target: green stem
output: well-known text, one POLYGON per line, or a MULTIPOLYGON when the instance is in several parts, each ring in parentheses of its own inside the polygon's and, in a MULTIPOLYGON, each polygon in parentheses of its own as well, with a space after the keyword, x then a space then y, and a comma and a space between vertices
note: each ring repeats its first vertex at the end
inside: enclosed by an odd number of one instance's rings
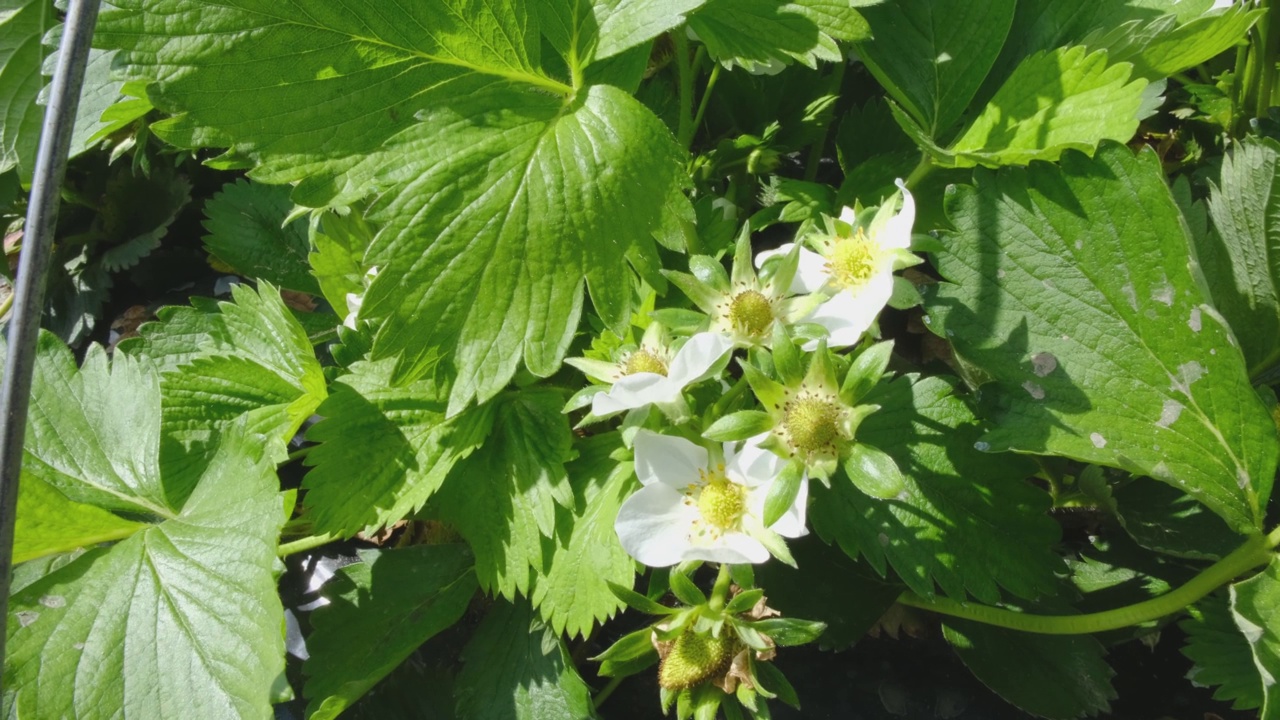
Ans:
MULTIPOLYGON (((805 181, 812 182, 816 180, 822 158, 825 152, 827 143, 834 126, 833 125, 823 132, 821 138, 810 147, 810 151, 805 170, 805 181)), ((834 64, 834 68, 829 77, 829 92, 833 95, 840 96, 846 64, 843 58, 834 64)))
POLYGON ((677 137, 681 146, 687 150, 691 145, 693 132, 693 68, 690 61, 688 37, 678 29, 671 33, 675 47, 675 56, 678 84, 678 122, 677 137))
POLYGON ((315 445, 308 445, 310 446, 305 446, 288 454, 286 462, 292 462, 304 458, 317 446, 315 445))
POLYGON ((0 320, 9 313, 13 303, 14 294, 11 287, 11 292, 0 304, 0 320))
POLYGON ((731 581, 730 564, 721 564, 718 575, 708 602, 708 607, 713 611, 717 612, 723 609, 726 603, 731 581))
POLYGON ((1280 544, 1280 527, 1267 536, 1257 535, 1249 538, 1237 549, 1178 588, 1158 597, 1132 605, 1107 611, 1073 616, 1040 616, 981 605, 960 602, 940 597, 928 600, 908 592, 899 597, 898 603, 955 617, 1020 631, 1042 634, 1059 635, 1091 634, 1140 624, 1176 613, 1244 573, 1269 562, 1276 544, 1280 544))
POLYGON ((617 676, 610 679, 609 683, 595 695, 592 702, 594 708, 599 709, 603 703, 607 700, 625 678, 627 676, 617 676))
POLYGON ((325 534, 308 536, 292 542, 281 544, 278 546, 277 555, 283 557, 319 547, 338 539, 334 534, 325 534))
POLYGON ((719 63, 714 63, 713 67, 709 76, 692 123, 693 132, 696 132, 697 128, 701 126, 711 96, 714 88, 718 80, 722 67, 719 63))
POLYGON ((923 154, 919 162, 904 182, 908 190, 914 190, 920 182, 932 172, 936 167, 928 154, 923 154))
POLYGON ((1265 13, 1259 20, 1257 25, 1262 45, 1262 59, 1259 69, 1260 73, 1256 115, 1261 118, 1275 102, 1273 97, 1276 87, 1277 61, 1280 56, 1280 32, 1276 32, 1279 19, 1277 15, 1280 8, 1273 0, 1260 0, 1265 13))

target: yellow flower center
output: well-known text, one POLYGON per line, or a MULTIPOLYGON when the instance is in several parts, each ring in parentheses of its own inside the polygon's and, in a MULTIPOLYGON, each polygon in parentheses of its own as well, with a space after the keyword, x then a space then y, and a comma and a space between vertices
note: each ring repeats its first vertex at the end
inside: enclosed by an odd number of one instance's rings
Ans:
POLYGON ((840 408, 834 401, 816 397, 801 397, 787 404, 784 413, 784 425, 794 448, 806 454, 814 453, 830 448, 839 435, 838 421, 840 416, 840 408))
POLYGON ((642 348, 630 354, 623 366, 624 374, 629 375, 641 372, 653 373, 666 376, 667 372, 667 364, 661 356, 651 351, 642 348))
POLYGON ((717 475, 712 477, 702 489, 697 501, 697 506, 702 518, 709 524, 721 530, 728 530, 735 527, 746 509, 746 488, 730 481, 722 476, 717 475))
POLYGON ((705 681, 727 670, 736 649, 736 643, 729 638, 730 629, 726 625, 719 638, 696 634, 692 631, 686 631, 677 638, 662 661, 659 670, 659 685, 670 690, 684 690, 705 681))
POLYGON ((839 239, 826 263, 828 271, 838 285, 844 288, 854 288, 866 284, 875 273, 877 256, 876 248, 866 236, 862 229, 858 229, 853 237, 839 239))
POLYGON ((728 317, 735 328, 751 336, 759 336, 768 331, 774 319, 773 308, 768 298, 756 290, 745 290, 734 296, 729 306, 728 317))

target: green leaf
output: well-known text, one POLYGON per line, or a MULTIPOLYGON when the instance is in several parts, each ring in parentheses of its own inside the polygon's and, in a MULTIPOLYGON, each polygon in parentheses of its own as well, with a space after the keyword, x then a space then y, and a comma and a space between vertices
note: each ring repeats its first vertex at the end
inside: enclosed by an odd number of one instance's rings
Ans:
POLYGON ((737 65, 751 71, 788 64, 793 60, 814 68, 819 60, 834 61, 842 59, 836 39, 864 36, 857 26, 861 18, 847 3, 813 0, 782 2, 778 0, 708 0, 704 6, 688 16, 688 26, 704 44, 711 59, 729 66, 737 65))
MULTIPOLYGON (((5 678, 18 695, 14 705, 19 715, 34 717, 169 717, 176 713, 208 718, 268 717, 271 713, 270 692, 276 677, 284 670, 283 615, 275 584, 276 542, 284 515, 272 464, 261 459, 261 439, 229 432, 223 438, 198 485, 184 503, 164 506, 166 518, 101 553, 90 553, 28 586, 11 599, 5 678)), ((150 484, 159 487, 161 478, 151 477, 150 484)), ((112 385, 125 382, 113 374, 112 385)))
POLYGON ((375 358, 404 353, 408 363, 430 361, 429 348, 457 346, 449 366, 457 376, 450 400, 451 415, 473 400, 486 401, 509 382, 521 358, 535 375, 546 376, 557 370, 579 319, 584 275, 598 313, 611 323, 627 317, 632 290, 624 256, 657 222, 677 165, 670 132, 642 106, 618 89, 599 85, 568 107, 551 97, 505 86, 478 90, 398 138, 400 156, 422 161, 400 163, 418 178, 407 193, 378 202, 371 213, 385 225, 366 259, 382 269, 365 298, 362 317, 392 319, 377 336, 375 358), (451 208, 462 207, 466 214, 458 219, 451 208), (599 158, 600 165, 584 162, 584 158, 599 158), (437 123, 449 123, 443 136, 437 123))
POLYGON ((35 102, 45 81, 41 74, 43 59, 48 50, 41 43, 42 36, 53 26, 56 18, 52 4, 49 0, 5 0, 0 5, 0 107, 7 108, 0 126, 0 173, 17 167, 22 178, 31 178, 44 108, 35 102))
POLYGON ((976 4, 963 0, 907 0, 869 7, 862 10, 875 37, 858 45, 858 50, 873 75, 925 130, 928 137, 942 141, 969 105, 999 53, 1012 22, 1016 4, 1015 0, 997 0, 976 4))
POLYGON ((566 417, 560 411, 565 399, 559 392, 548 389, 531 389, 504 395, 494 403, 492 432, 480 450, 455 465, 438 494, 440 518, 454 525, 476 554, 476 571, 482 588, 514 600, 516 593, 530 595, 534 576, 543 576, 549 570, 550 550, 544 545, 555 536, 557 507, 572 508, 575 503, 574 492, 567 478, 565 464, 572 456, 572 434, 566 417))
POLYGON ((821 648, 842 650, 859 641, 894 604, 905 588, 901 584, 884 582, 864 560, 853 560, 838 549, 828 545, 817 538, 804 538, 791 542, 791 548, 798 566, 794 569, 780 563, 767 563, 757 568, 757 582, 766 592, 768 605, 782 612, 784 616, 812 618, 825 623, 827 628, 819 639, 821 648))
POLYGON ((203 226, 208 233, 203 240, 208 251, 239 274, 301 292, 320 294, 320 289, 308 266, 308 252, 310 248, 306 223, 300 219, 284 223, 294 206, 288 187, 266 185, 239 180, 227 184, 205 204, 203 226))
POLYGON ((688 576, 678 568, 673 568, 670 573, 671 592, 683 603, 690 606, 701 605, 707 603, 707 596, 688 576))
POLYGON ((719 442, 741 441, 772 429, 774 422, 771 416, 767 412, 745 410, 728 414, 718 419, 704 431, 703 436, 708 439, 719 442))
POLYGON ((1102 51, 1087 54, 1084 47, 1077 46, 1034 55, 1020 64, 974 121, 950 148, 946 163, 955 166, 1028 164, 1031 160, 1055 160, 1067 149, 1092 150, 1103 140, 1129 141, 1136 130, 1146 81, 1131 78, 1132 66, 1125 63, 1108 63, 1107 54, 1102 51))
POLYGON ((847 456, 842 460, 845 473, 855 487, 872 498, 887 499, 896 497, 906 488, 906 480, 894 459, 883 451, 864 442, 855 442, 847 449, 847 456))
POLYGON ((590 10, 584 14, 584 24, 596 24, 595 34, 597 38, 594 55, 596 60, 608 58, 648 41, 667 31, 677 27, 684 22, 684 15, 704 4, 705 0, 595 0, 591 4, 584 0, 568 0, 565 5, 587 6, 590 10))
POLYGON ((1190 493, 1242 533, 1257 531, 1275 473, 1277 448, 1275 426, 1250 386, 1239 351, 1221 318, 1209 306, 1190 269, 1189 240, 1154 153, 1135 156, 1124 146, 1110 145, 1092 160, 1078 153, 1065 154, 1060 167, 1042 165, 979 175, 978 188, 962 187, 948 199, 948 212, 958 231, 947 239, 950 251, 936 256, 940 273, 951 282, 932 287, 929 308, 933 328, 949 337, 958 355, 989 373, 995 379, 982 393, 992 404, 998 425, 982 441, 994 449, 1056 454, 1148 475, 1190 493))
POLYGON ((1231 703, 1235 710, 1253 710, 1262 707, 1264 695, 1262 683, 1249 641, 1236 625, 1227 593, 1217 593, 1198 601, 1190 615, 1178 625, 1187 635, 1187 644, 1181 652, 1195 663, 1186 677, 1199 685, 1215 686, 1213 699, 1231 703))
POLYGON ((1140 477, 1112 492, 1117 508, 1117 516, 1127 532, 1142 546, 1160 552, 1186 558, 1217 560, 1223 558, 1239 545, 1240 538, 1223 520, 1189 495, 1171 486, 1140 477))
POLYGON ((303 668, 308 677, 305 692, 308 699, 307 716, 309 720, 333 719, 398 666, 426 640, 454 624, 463 616, 477 588, 470 551, 463 545, 425 545, 389 550, 360 552, 362 562, 342 568, 324 587, 322 593, 330 602, 311 615, 313 630, 306 642, 310 656, 303 668))
POLYGON ((1236 625, 1249 643, 1255 666, 1261 680, 1262 700, 1260 720, 1275 720, 1280 717, 1280 689, 1275 679, 1280 673, 1280 617, 1275 610, 1280 604, 1280 559, 1273 555, 1270 563, 1260 573, 1249 579, 1230 586, 1231 612, 1236 625))
POLYGON ((140 523, 124 519, 93 505, 72 502, 63 494, 36 476, 24 475, 19 484, 12 562, 20 563, 51 554, 69 552, 81 547, 90 547, 97 544, 126 538, 144 526, 140 523))
POLYGON ((593 436, 577 444, 580 456, 565 467, 574 492, 573 508, 557 510, 557 532, 549 557, 550 569, 537 581, 531 599, 545 621, 558 634, 587 636, 595 625, 613 616, 622 604, 609 587, 609 583, 629 587, 634 581, 635 566, 617 538, 614 523, 620 504, 636 490, 631 463, 614 460, 610 455, 621 448, 620 436, 612 433, 593 436))
POLYGON ((1239 44, 1263 13, 1236 5, 1219 14, 1198 17, 1182 24, 1176 15, 1163 15, 1151 20, 1134 19, 1084 40, 1091 49, 1107 49, 1111 62, 1129 62, 1134 65, 1134 75, 1153 81, 1168 77, 1206 62, 1239 44))
POLYGON ((814 483, 810 517, 814 530, 827 542, 836 541, 851 556, 863 555, 882 576, 889 564, 915 593, 933 595, 935 581, 947 595, 962 600, 967 592, 985 603, 997 602, 1000 586, 1025 599, 1054 592, 1063 561, 1051 550, 1060 532, 1048 515, 1049 497, 1023 480, 1034 470, 1027 460, 1013 455, 988 455, 974 448, 983 433, 967 403, 952 394, 952 384, 938 376, 917 381, 905 376, 881 386, 867 399, 883 406, 859 427, 859 437, 900 459, 907 486, 901 496, 888 500, 871 499, 848 483, 836 482, 829 491, 814 483), (1021 539, 1016 544, 1006 541, 1010 536, 1021 539))
MULTIPOLYGON (((163 381, 165 444, 162 454, 166 462, 187 462, 204 454, 218 429, 247 415, 248 428, 271 439, 270 458, 281 463, 287 454, 285 444, 327 395, 324 376, 307 334, 280 299, 279 290, 264 282, 259 292, 239 285, 233 287, 233 303, 218 303, 218 313, 188 322, 179 322, 171 334, 164 325, 142 327, 143 343, 136 350, 162 367, 183 363, 165 374, 163 381), (193 326, 199 328, 193 336, 184 335, 193 326)), ((182 309, 176 315, 199 311, 182 309)))
POLYGON ((42 332, 38 341, 22 473, 38 479, 73 502, 91 504, 101 508, 167 516, 173 503, 181 503, 188 488, 172 488, 162 483, 158 448, 160 441, 160 403, 158 378, 142 364, 123 357, 110 365, 101 346, 90 346, 82 368, 77 368, 71 352, 56 337, 42 332))
POLYGON ((579 718, 586 720, 596 718, 589 689, 578 675, 561 640, 536 618, 527 604, 513 605, 500 601, 494 604, 463 652, 464 668, 457 679, 456 691, 458 716, 472 720, 560 720, 564 718, 579 718))
POLYGON ((1223 156, 1220 180, 1212 186, 1208 205, 1216 232, 1195 235, 1197 253, 1215 306, 1235 331, 1251 377, 1257 377, 1280 362, 1280 255, 1275 248, 1280 247, 1280 146, 1273 141, 1248 138, 1223 156))
POLYGON ((975 622, 946 618, 943 623, 943 633, 967 667, 985 684, 1006 700, 1031 714, 1053 720, 1066 720, 1108 711, 1111 700, 1117 697, 1109 679, 1115 674, 1103 659, 1104 647, 1092 636, 1051 636, 1008 630, 975 622))
POLYGON ((339 377, 331 387, 331 394, 316 410, 324 419, 307 430, 308 439, 317 443, 305 461, 312 468, 304 480, 306 513, 318 532, 350 536, 361 530, 376 531, 417 511, 439 488, 454 465, 482 444, 494 421, 488 409, 472 410, 448 420, 445 416, 448 390, 432 377, 401 385, 393 383, 394 360, 353 363, 350 373, 339 377))
POLYGON ((315 250, 306 258, 325 298, 345 319, 347 309, 346 294, 364 295, 366 270, 363 260, 366 251, 372 241, 374 229, 360 213, 353 210, 344 215, 333 212, 322 213, 318 222, 313 222, 311 229, 311 243, 315 250))
POLYGON ((215 7, 191 0, 132 1, 103 14, 97 41, 120 49, 133 76, 158 80, 148 90, 159 108, 176 116, 153 127, 163 138, 182 147, 234 146, 237 154, 255 163, 254 179, 276 183, 300 181, 293 198, 307 205, 348 204, 378 187, 369 219, 383 226, 366 260, 381 269, 361 312, 372 321, 387 319, 375 343, 374 359, 401 355, 405 374, 443 359, 457 376, 450 402, 451 416, 473 401, 484 402, 508 384, 522 360, 533 374, 546 377, 558 369, 581 313, 584 278, 599 315, 615 325, 630 314, 631 274, 624 260, 631 247, 650 242, 664 203, 679 180, 681 153, 669 130, 645 107, 618 88, 600 85, 577 90, 538 71, 542 46, 536 20, 519 1, 499 0, 479 8, 457 0, 432 0, 391 15, 371 4, 336 12, 325 0, 306 0, 286 13, 270 0, 255 0, 235 8, 215 7))

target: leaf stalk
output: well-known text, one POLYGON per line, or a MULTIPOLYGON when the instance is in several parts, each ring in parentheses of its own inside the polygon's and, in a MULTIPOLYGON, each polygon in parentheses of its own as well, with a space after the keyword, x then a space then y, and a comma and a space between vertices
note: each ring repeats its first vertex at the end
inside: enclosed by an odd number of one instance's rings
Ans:
POLYGON ((1181 586, 1161 596, 1131 605, 1107 611, 1072 616, 1047 616, 1024 613, 941 597, 926 599, 908 591, 898 598, 898 603, 945 615, 1019 631, 1052 635, 1069 635, 1090 634, 1132 626, 1161 618, 1178 612, 1243 574, 1269 562, 1273 556, 1275 547, 1280 544, 1280 527, 1268 534, 1250 536, 1240 547, 1181 586))

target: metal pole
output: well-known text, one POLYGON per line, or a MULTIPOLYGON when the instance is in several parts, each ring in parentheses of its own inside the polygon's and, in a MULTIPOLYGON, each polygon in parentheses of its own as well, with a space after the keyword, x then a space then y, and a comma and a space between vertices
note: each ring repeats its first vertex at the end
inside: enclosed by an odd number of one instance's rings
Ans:
MULTIPOLYGON (((36 160, 8 334, 8 350, 0 392, 0 617, 7 618, 9 588, 11 577, 15 513, 36 348, 43 308, 44 292, 60 197, 82 84, 100 0, 71 0, 65 21, 36 160)), ((0 658, 4 655, 5 634, 0 634, 0 658)))

